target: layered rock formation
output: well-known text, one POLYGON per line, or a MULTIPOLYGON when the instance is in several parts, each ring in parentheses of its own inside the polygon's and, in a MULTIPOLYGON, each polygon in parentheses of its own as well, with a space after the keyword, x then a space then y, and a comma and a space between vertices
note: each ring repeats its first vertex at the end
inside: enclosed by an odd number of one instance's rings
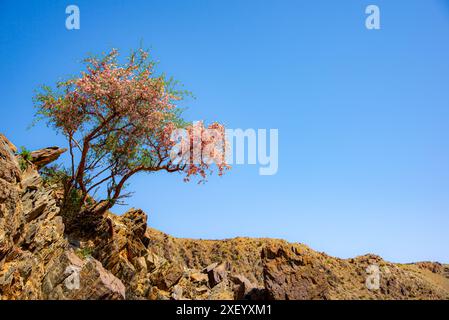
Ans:
POLYGON ((120 217, 110 213, 103 217, 99 228, 92 232, 68 228, 67 213, 61 209, 61 192, 58 186, 42 178, 37 170, 58 158, 65 150, 54 147, 35 151, 27 168, 20 169, 16 147, 0 134, 0 299, 249 299, 253 300, 268 299, 449 299, 449 266, 431 262, 405 265, 389 263, 374 255, 368 255, 350 259, 339 259, 316 252, 301 244, 291 244, 281 240, 239 238, 227 240, 203 240, 177 239, 147 227, 147 215, 140 210, 132 209, 120 217), (378 278, 373 278, 373 270, 377 272, 378 278))

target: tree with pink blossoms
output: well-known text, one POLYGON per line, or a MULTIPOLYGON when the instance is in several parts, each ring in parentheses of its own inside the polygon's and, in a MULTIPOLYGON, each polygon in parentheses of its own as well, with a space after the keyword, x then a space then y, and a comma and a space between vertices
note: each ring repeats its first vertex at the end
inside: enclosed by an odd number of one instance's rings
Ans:
POLYGON ((181 118, 181 109, 176 103, 184 97, 184 92, 175 90, 174 83, 155 73, 155 66, 144 49, 135 51, 123 63, 119 63, 119 55, 116 49, 100 57, 92 57, 85 60, 85 70, 79 76, 63 82, 58 82, 55 88, 45 86, 35 97, 37 114, 66 138, 70 155, 70 167, 66 169, 67 175, 65 198, 75 193, 79 198, 81 211, 101 215, 129 194, 123 193, 130 178, 138 173, 163 171, 184 173, 184 180, 188 180, 193 176, 199 176, 202 182, 211 171, 214 166, 220 176, 229 167, 225 161, 226 144, 224 137, 224 127, 216 122, 206 127, 201 121, 190 125, 181 118), (92 199, 97 190, 103 195, 101 199, 92 199), (186 133, 179 138, 176 133, 180 131, 186 133))

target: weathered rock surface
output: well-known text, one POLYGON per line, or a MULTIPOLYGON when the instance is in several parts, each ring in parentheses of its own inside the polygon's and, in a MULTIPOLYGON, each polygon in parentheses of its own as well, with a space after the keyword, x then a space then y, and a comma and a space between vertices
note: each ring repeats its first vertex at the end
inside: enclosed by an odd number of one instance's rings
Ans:
POLYGON ((235 285, 234 290, 234 296, 235 300, 264 300, 266 297, 265 287, 259 287, 252 283, 245 277, 241 275, 232 275, 232 281, 235 285))
POLYGON ((374 255, 367 255, 345 260, 328 256, 323 253, 318 253, 303 245, 295 244, 268 246, 262 251, 262 259, 264 263, 264 275, 267 299, 284 300, 323 299, 449 299, 448 283, 444 277, 433 278, 418 270, 417 265, 403 265, 389 263, 374 255))
POLYGON ((125 299, 125 287, 122 282, 108 271, 104 269, 99 261, 89 257, 83 260, 75 254, 71 249, 65 252, 49 266, 49 271, 45 276, 43 280, 42 289, 44 294, 43 298, 55 300, 78 299, 88 299, 92 300, 105 299, 111 299, 120 300, 125 299))
POLYGON ((267 298, 275 300, 298 300, 329 299, 330 280, 336 281, 336 277, 328 267, 313 257, 310 253, 301 251, 300 248, 292 246, 268 246, 262 252, 262 258, 264 262, 264 276, 267 293, 267 298))
POLYGON ((17 148, 0 133, 0 299, 159 299, 163 300, 214 299, 245 299, 249 300, 272 299, 449 299, 449 266, 433 262, 424 262, 416 264, 393 264, 371 254, 351 259, 339 259, 316 252, 301 244, 290 244, 283 240, 239 238, 224 240, 205 240, 177 239, 147 227, 147 216, 142 210, 132 209, 120 216, 109 213, 99 219, 94 230, 78 230, 68 227, 67 213, 60 208, 61 190, 55 185, 48 185, 41 177, 38 170, 60 156, 65 150, 54 147, 33 151, 31 164, 22 171, 18 163, 17 148), (380 276, 377 289, 369 289, 367 283, 371 268, 379 268, 380 276))
POLYGON ((67 151, 67 149, 65 148, 60 148, 55 146, 53 147, 49 147, 31 152, 31 162, 39 169, 52 162, 53 162, 58 159, 61 155, 67 151))
POLYGON ((228 263, 223 263, 219 265, 216 263, 213 264, 208 266, 205 270, 207 272, 209 283, 210 286, 213 287, 217 285, 223 281, 227 279, 228 273, 229 268, 230 270, 230 264, 228 263))
MULTIPOLYGON (((16 149, 4 136, 0 136, 0 299, 125 299, 125 288, 122 282, 110 272, 102 267, 101 263, 93 258, 83 259, 76 256, 75 252, 79 248, 74 248, 67 239, 65 233, 65 227, 57 203, 56 190, 49 186, 44 186, 35 165, 28 166, 22 173, 15 155, 16 149), (74 281, 69 284, 68 279, 74 281)), ((56 159, 62 153, 61 149, 51 149, 56 152, 37 152, 38 165, 49 163, 51 159, 56 159)))

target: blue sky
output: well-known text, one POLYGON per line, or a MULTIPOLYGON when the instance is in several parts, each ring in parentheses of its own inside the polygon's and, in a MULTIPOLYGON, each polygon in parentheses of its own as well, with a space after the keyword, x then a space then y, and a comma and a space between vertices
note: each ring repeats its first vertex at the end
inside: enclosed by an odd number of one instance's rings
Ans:
MULTIPOLYGON (((49 84, 80 71, 80 60, 90 53, 98 53, 116 47, 126 53, 142 44, 151 49, 154 58, 160 61, 159 69, 180 80, 198 99, 186 101, 188 120, 218 120, 232 128, 279 128, 279 172, 273 176, 259 176, 257 165, 236 166, 222 178, 212 177, 207 184, 184 183, 178 174, 143 175, 133 178, 130 190, 136 193, 127 203, 145 210, 149 216, 149 225, 176 236, 199 238, 227 238, 236 236, 275 237, 303 243, 332 255, 346 257, 372 252, 392 261, 405 262, 424 260, 449 261, 449 2, 440 0, 392 1, 323 1, 172 1, 2 1, 0 5, 0 80, 1 104, 0 131, 10 137, 16 145, 34 149, 52 145, 64 145, 64 140, 42 124, 27 130, 34 113, 32 102, 33 91, 41 84, 49 84), (370 4, 379 5, 381 13, 381 30, 366 30, 364 8, 370 4), (65 27, 65 7, 70 4, 78 5, 81 12, 81 29, 69 31, 65 27)), ((117 213, 127 208, 115 208, 117 213)))

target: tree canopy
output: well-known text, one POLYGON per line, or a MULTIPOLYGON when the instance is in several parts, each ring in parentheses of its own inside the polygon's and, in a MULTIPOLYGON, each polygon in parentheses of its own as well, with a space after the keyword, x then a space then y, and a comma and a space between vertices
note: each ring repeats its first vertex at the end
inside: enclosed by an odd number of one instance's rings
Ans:
POLYGON ((148 52, 143 50, 134 51, 124 62, 120 64, 118 51, 115 49, 99 57, 90 57, 84 61, 85 69, 79 76, 57 83, 55 87, 44 86, 34 99, 38 117, 45 120, 67 139, 71 162, 67 169, 69 189, 79 191, 84 205, 93 192, 104 187, 105 195, 103 210, 110 208, 126 195, 123 191, 128 180, 137 173, 162 171, 183 173, 185 181, 194 176, 199 176, 202 181, 211 171, 214 163, 220 176, 229 166, 225 163, 226 144, 223 125, 215 122, 206 127, 203 122, 188 124, 181 117, 182 110, 176 103, 184 98, 184 92, 176 90, 173 81, 155 73, 155 63, 149 59, 148 52))

